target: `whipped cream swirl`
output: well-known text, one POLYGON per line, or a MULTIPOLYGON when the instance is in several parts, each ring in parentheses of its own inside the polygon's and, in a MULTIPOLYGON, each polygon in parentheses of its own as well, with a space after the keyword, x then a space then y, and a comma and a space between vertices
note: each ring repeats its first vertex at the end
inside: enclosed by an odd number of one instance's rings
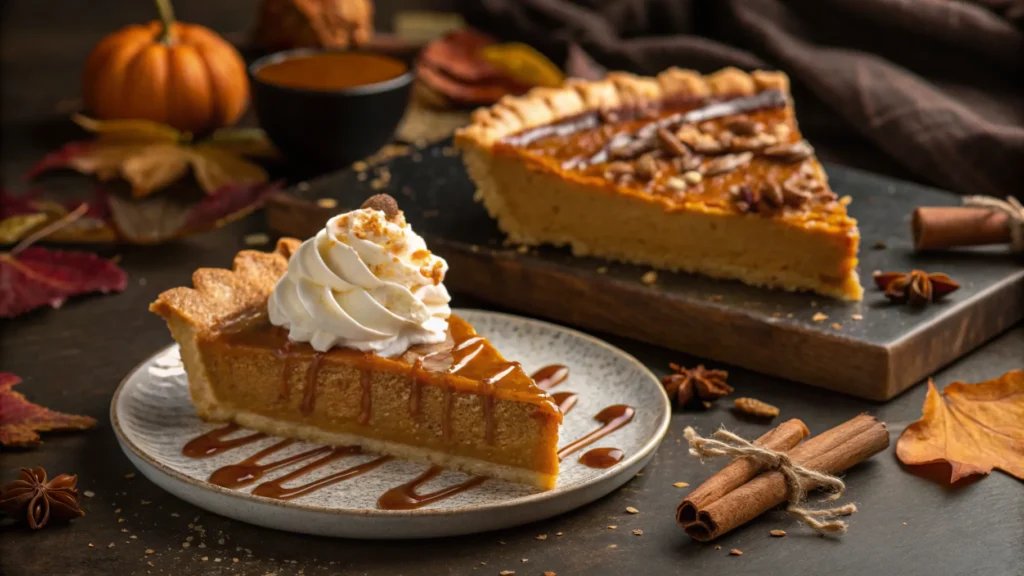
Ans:
POLYGON ((411 345, 443 343, 447 333, 450 296, 442 283, 448 263, 427 251, 425 241, 413 231, 400 212, 390 215, 375 208, 363 208, 332 218, 316 236, 304 242, 290 258, 287 272, 278 282, 268 302, 269 317, 272 324, 286 328, 292 341, 310 343, 315 350, 324 352, 334 347, 346 347, 390 357, 404 353, 411 345))

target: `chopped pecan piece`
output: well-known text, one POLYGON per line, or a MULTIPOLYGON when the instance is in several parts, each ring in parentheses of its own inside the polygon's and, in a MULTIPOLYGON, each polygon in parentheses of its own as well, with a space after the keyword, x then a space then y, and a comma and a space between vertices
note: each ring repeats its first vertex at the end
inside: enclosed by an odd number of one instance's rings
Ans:
POLYGON ((779 144, 765 148, 761 153, 768 158, 777 161, 787 163, 795 163, 806 159, 813 155, 814 151, 810 144, 805 140, 801 140, 797 142, 789 144, 779 144))
POLYGON ((745 116, 739 116, 726 122, 724 126, 726 130, 738 136, 754 136, 764 130, 764 125, 758 122, 754 122, 745 116))
POLYGON ((703 157, 698 155, 691 155, 685 158, 679 157, 672 159, 672 164, 676 171, 683 173, 700 170, 703 162, 703 157))
POLYGON ((734 404, 737 410, 749 415, 761 418, 773 418, 779 415, 780 411, 777 407, 762 401, 752 398, 744 397, 734 399, 734 404))
POLYGON ((697 137, 691 146, 695 151, 701 154, 720 154, 726 151, 726 147, 717 138, 705 134, 697 137))
POLYGON ((651 154, 643 154, 637 161, 635 167, 635 173, 636 177, 642 180, 651 180, 657 175, 659 168, 657 161, 651 154))
POLYGON ((683 157, 691 155, 690 150, 670 131, 664 128, 657 129, 657 137, 662 147, 669 155, 683 157))
POLYGON ((704 169, 704 177, 710 177, 727 173, 748 164, 753 157, 753 154, 749 152, 734 154, 729 154, 712 159, 704 169))

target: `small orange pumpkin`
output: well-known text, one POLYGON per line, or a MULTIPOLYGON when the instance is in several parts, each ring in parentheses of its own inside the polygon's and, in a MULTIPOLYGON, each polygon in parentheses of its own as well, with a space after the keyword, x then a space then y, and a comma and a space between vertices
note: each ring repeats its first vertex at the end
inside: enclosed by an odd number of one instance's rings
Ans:
POLYGON ((87 61, 83 78, 83 99, 86 106, 95 116, 106 119, 140 118, 162 123, 184 131, 202 133, 234 124, 247 107, 249 86, 245 63, 237 50, 221 37, 206 27, 175 21, 169 0, 155 0, 162 20, 142 25, 130 25, 104 38, 92 51, 87 61))

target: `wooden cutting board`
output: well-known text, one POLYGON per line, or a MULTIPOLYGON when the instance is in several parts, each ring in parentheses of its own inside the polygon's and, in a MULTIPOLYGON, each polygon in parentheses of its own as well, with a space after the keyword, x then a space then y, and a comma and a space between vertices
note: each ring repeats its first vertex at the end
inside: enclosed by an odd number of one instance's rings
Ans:
POLYGON ((452 292, 472 295, 504 307, 579 327, 633 338, 720 362, 873 400, 888 400, 1024 318, 1024 270, 1021 260, 1000 247, 923 255, 912 252, 908 218, 916 205, 957 205, 960 199, 952 194, 835 165, 825 165, 836 193, 853 197, 849 212, 858 220, 862 236, 860 274, 867 293, 861 303, 840 302, 818 295, 774 291, 682 273, 659 272, 653 286, 640 281, 649 268, 572 256, 567 249, 544 247, 527 251, 503 244, 504 236, 473 197, 474 188, 449 140, 396 157, 363 172, 347 170, 303 184, 270 202, 266 214, 272 231, 305 238, 319 230, 331 215, 357 206, 372 193, 387 192, 396 198, 412 225, 451 266, 445 283, 452 292), (908 271, 913 268, 949 273, 963 287, 937 304, 920 309, 890 304, 872 284, 871 271, 908 271), (337 207, 326 201, 316 208, 315 200, 337 199, 337 207))

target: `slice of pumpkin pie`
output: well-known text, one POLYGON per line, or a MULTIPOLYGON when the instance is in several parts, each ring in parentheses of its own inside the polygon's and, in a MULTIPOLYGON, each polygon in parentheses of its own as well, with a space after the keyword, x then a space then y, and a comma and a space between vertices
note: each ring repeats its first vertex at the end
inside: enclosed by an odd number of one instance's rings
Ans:
POLYGON ((164 318, 181 349, 192 401, 203 420, 234 423, 266 433, 333 445, 358 445, 368 450, 550 489, 558 473, 557 443, 561 414, 549 395, 535 384, 517 362, 506 360, 487 339, 477 333, 469 323, 451 314, 443 281, 448 264, 429 252, 390 197, 376 196, 362 208, 331 219, 320 233, 305 242, 283 238, 273 252, 241 251, 230 269, 198 269, 193 276, 194 288, 178 287, 162 293, 149 309, 164 318))
POLYGON ((474 112, 472 124, 455 133, 470 175, 478 186, 477 197, 511 240, 517 243, 567 245, 576 253, 738 280, 755 285, 794 290, 807 290, 846 300, 861 300, 862 291, 856 271, 859 235, 856 223, 847 213, 848 198, 839 199, 830 188, 824 171, 796 125, 787 76, 778 72, 745 72, 730 68, 708 75, 672 68, 652 78, 614 72, 599 82, 569 80, 562 88, 536 88, 524 96, 503 98, 497 105, 474 112))

